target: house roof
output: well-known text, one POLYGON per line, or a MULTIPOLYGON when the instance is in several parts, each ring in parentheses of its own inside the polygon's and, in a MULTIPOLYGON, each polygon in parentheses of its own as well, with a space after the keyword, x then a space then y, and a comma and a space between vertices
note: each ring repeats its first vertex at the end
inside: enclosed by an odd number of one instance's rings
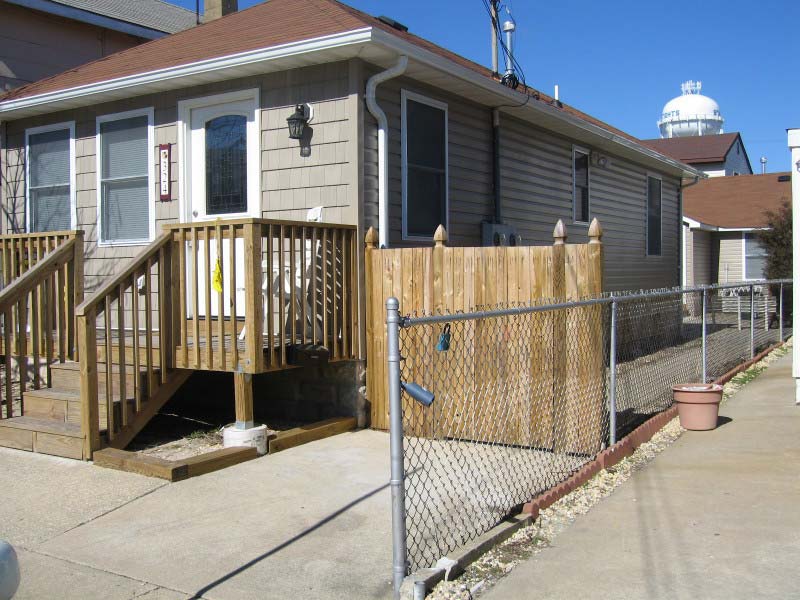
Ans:
POLYGON ((196 26, 196 13, 163 0, 5 0, 8 2, 36 10, 102 26, 111 29, 118 29, 136 35, 136 29, 125 28, 125 24, 138 28, 142 28, 163 34, 170 34, 196 26))
POLYGON ((712 135, 640 140, 643 144, 659 152, 688 164, 699 164, 724 162, 728 153, 736 140, 741 138, 739 133, 734 132, 712 135))
MULTIPOLYGON (((15 89, 0 97, 0 118, 42 113, 135 94, 134 89, 146 93, 196 81, 208 82, 224 76, 223 72, 235 62, 237 73, 254 74, 265 61, 271 61, 276 69, 279 63, 275 57, 280 50, 284 68, 313 63, 311 53, 324 51, 336 61, 355 55, 379 63, 399 54, 416 53, 424 63, 414 66, 437 69, 439 73, 433 78, 437 85, 447 88, 447 77, 458 79, 459 90, 451 88, 454 93, 468 93, 475 102, 505 106, 507 111, 528 111, 546 126, 606 139, 600 144, 612 144, 626 155, 631 154, 657 164, 668 163, 672 170, 694 177, 695 170, 643 147, 638 139, 568 105, 555 102, 550 96, 528 89, 529 99, 520 103, 518 94, 500 85, 489 69, 411 33, 399 30, 373 17, 335 0, 269 0, 249 8, 187 30, 128 49, 48 78, 15 89), (150 89, 141 84, 146 80, 150 89)), ((419 78, 422 71, 409 68, 408 75, 419 78)))
POLYGON ((766 227, 767 223, 766 212, 778 210, 783 202, 791 200, 791 172, 757 175, 746 175, 708 178, 683 190, 683 206, 684 216, 710 226, 733 229, 766 227))

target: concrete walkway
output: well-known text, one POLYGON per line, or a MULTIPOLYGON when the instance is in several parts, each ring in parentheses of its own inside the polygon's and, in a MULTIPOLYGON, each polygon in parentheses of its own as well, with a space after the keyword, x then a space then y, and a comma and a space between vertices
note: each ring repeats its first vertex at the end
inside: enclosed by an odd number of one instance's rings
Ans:
POLYGON ((20 556, 22 583, 16 599, 119 599, 174 600, 179 598, 236 599, 318 599, 385 598, 391 588, 391 530, 388 482, 388 435, 372 430, 343 434, 176 484, 61 459, 0 448, 0 537, 13 543, 20 556))
POLYGON ((720 412, 730 420, 713 432, 689 432, 554 540, 554 545, 520 565, 481 598, 492 600, 572 599, 629 599, 800 598, 797 569, 800 562, 800 407, 794 405, 794 385, 791 375, 791 355, 786 355, 730 399, 720 412))

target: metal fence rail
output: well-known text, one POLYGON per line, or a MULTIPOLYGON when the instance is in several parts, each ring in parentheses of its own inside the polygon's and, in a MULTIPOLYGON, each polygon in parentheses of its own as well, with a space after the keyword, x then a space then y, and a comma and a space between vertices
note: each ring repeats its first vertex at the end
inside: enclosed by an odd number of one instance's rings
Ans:
POLYGON ((389 382, 392 447, 392 487, 395 545, 394 580, 396 592, 408 571, 432 566, 443 556, 485 532, 535 496, 565 480, 599 452, 672 403, 671 386, 682 382, 710 381, 792 334, 789 305, 791 280, 611 295, 577 302, 500 309, 466 314, 400 317, 394 298, 387 302, 389 382))

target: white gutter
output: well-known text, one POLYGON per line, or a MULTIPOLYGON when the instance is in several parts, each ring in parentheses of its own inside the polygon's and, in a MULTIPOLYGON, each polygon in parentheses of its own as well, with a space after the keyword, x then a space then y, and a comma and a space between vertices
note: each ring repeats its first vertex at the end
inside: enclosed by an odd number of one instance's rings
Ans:
POLYGON ((234 54, 117 78, 17 99, 0 102, 0 113, 35 107, 79 98, 83 99, 99 94, 206 73, 324 50, 369 42, 371 37, 371 27, 351 31, 234 54))
POLYGON ((378 139, 378 194, 379 216, 379 248, 388 248, 389 231, 388 198, 388 121, 386 115, 376 101, 376 87, 386 81, 401 75, 405 72, 408 64, 408 58, 405 54, 398 58, 396 65, 371 77, 368 81, 366 87, 366 101, 368 110, 376 120, 378 125, 377 135, 378 139))
MULTIPOLYGON (((524 106, 513 109, 540 113, 565 122, 592 135, 600 137, 682 171, 686 177, 706 177, 703 172, 653 150, 641 144, 551 106, 537 101, 525 101, 526 93, 515 91, 484 75, 380 29, 373 29, 372 40, 413 59, 504 98, 505 102, 515 105, 525 102, 524 106)), ((503 107, 504 112, 509 112, 509 107, 503 107)))

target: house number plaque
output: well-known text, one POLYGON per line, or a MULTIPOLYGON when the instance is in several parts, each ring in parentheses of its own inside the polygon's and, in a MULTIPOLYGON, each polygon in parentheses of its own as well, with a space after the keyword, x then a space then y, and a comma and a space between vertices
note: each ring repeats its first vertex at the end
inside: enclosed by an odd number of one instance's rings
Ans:
POLYGON ((169 201, 171 198, 171 162, 170 158, 171 152, 171 144, 161 144, 159 147, 160 184, 160 201, 169 201))

